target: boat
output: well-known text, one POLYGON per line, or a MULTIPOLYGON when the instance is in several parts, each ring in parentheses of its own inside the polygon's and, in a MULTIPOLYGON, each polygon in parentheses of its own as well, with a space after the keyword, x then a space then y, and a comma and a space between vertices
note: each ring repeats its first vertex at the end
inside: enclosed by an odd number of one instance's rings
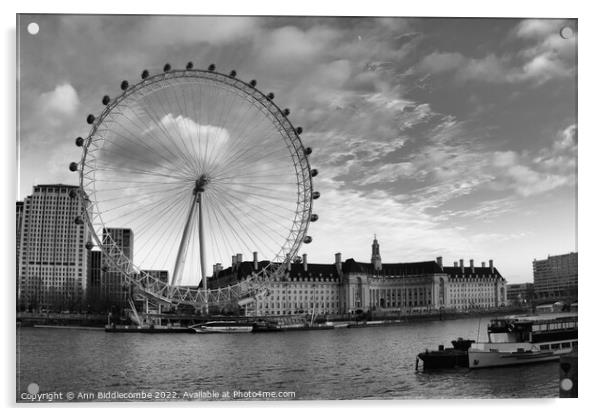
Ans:
POLYGON ((212 321, 191 326, 189 328, 193 330, 197 333, 248 333, 253 331, 253 323, 248 322, 226 321, 212 321))
POLYGON ((191 328, 174 325, 120 325, 113 324, 105 326, 105 332, 121 332, 144 333, 195 333, 191 328))
POLYGON ((488 325, 488 342, 473 344, 468 350, 468 363, 470 369, 497 367, 558 360, 561 355, 569 353, 578 346, 578 324, 577 315, 573 313, 556 313, 558 314, 523 316, 514 316, 492 319, 488 325))
POLYGON ((275 332, 282 331, 282 328, 279 327, 278 322, 269 320, 259 320, 253 323, 253 328, 252 332, 275 332))
POLYGON ((416 368, 418 368, 418 359, 422 360, 424 370, 439 369, 448 369, 460 367, 468 368, 468 355, 467 351, 475 341, 461 338, 451 341, 453 348, 444 348, 444 345, 439 345, 438 350, 431 351, 427 350, 417 355, 416 368))

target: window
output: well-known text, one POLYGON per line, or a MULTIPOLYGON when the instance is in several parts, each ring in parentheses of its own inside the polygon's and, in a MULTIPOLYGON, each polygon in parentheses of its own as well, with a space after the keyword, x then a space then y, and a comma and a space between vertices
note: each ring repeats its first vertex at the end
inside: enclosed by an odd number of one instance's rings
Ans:
POLYGON ((551 348, 554 350, 556 350, 560 348, 560 344, 558 343, 554 343, 556 344, 551 344, 551 348))
POLYGON ((545 344, 540 346, 540 350, 548 350, 550 349, 550 345, 549 344, 545 344))

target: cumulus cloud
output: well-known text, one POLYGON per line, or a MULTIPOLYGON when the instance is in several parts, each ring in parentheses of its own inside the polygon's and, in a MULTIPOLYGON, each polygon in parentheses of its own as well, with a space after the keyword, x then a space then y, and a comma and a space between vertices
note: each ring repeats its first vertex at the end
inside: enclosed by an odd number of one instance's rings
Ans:
POLYGON ((516 26, 514 30, 515 36, 520 38, 533 39, 533 38, 538 39, 546 37, 552 32, 559 33, 562 26, 562 21, 551 19, 525 19, 516 26))
POLYGON ((50 119, 56 117, 70 117, 75 114, 80 104, 78 93, 72 85, 68 83, 62 83, 64 84, 57 85, 54 90, 42 93, 39 97, 39 104, 41 112, 50 119))

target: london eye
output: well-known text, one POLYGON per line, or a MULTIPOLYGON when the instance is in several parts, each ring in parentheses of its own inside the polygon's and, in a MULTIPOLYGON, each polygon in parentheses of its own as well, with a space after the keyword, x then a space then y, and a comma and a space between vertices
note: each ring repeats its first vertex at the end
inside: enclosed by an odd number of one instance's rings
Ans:
POLYGON ((86 245, 87 249, 99 249, 126 281, 148 296, 174 304, 186 304, 203 307, 254 298, 264 290, 265 283, 282 275, 288 263, 296 257, 301 245, 311 243, 311 237, 307 234, 309 223, 319 218, 312 213, 313 201, 320 196, 313 188, 312 179, 318 172, 310 167, 309 156, 312 150, 301 142, 302 128, 293 126, 288 118, 290 111, 276 106, 274 94, 260 92, 256 80, 242 81, 235 72, 219 73, 213 64, 206 69, 196 69, 190 61, 184 69, 174 69, 168 64, 154 75, 145 69, 137 83, 121 82, 121 91, 114 99, 108 95, 102 97, 103 111, 97 116, 90 114, 86 120, 91 126, 88 137, 78 137, 75 144, 83 149, 80 161, 71 163, 68 169, 79 174, 79 190, 71 196, 81 199, 85 208, 75 221, 88 227, 90 238, 86 245), (244 253, 264 259, 249 277, 218 288, 209 289, 207 281, 210 275, 228 266, 231 259, 244 253), (130 229, 134 239, 127 248, 115 229, 130 229), (157 278, 156 270, 168 271, 169 280, 157 278))

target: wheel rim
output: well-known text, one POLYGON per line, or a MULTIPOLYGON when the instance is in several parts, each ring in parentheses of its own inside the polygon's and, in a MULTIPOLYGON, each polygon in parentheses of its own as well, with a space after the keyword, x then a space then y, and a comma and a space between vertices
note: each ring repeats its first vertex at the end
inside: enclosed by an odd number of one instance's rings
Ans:
MULTIPOLYGON (((234 77, 212 71, 188 69, 165 72, 147 78, 132 86, 126 85, 123 93, 108 104, 100 115, 93 120, 89 135, 84 141, 80 169, 80 196, 88 208, 83 214, 91 231, 91 239, 131 282, 148 295, 175 303, 216 304, 228 302, 261 291, 264 282, 282 274, 286 265, 297 253, 306 236, 314 198, 310 164, 298 133, 281 109, 273 101, 273 97, 234 77), (193 197, 194 183, 201 177, 207 178, 207 188, 203 194, 203 229, 209 230, 205 237, 191 238, 186 244, 188 252, 194 253, 202 239, 210 250, 204 259, 205 266, 217 263, 227 266, 230 255, 258 251, 260 258, 270 259, 255 271, 252 278, 221 289, 206 291, 170 286, 145 270, 166 269, 173 273, 174 242, 183 237, 182 212, 193 197), (131 261, 110 232, 102 232, 108 228, 133 228, 135 256, 131 261)), ((182 272, 186 283, 196 274, 194 261, 189 261, 190 267, 182 272)))

